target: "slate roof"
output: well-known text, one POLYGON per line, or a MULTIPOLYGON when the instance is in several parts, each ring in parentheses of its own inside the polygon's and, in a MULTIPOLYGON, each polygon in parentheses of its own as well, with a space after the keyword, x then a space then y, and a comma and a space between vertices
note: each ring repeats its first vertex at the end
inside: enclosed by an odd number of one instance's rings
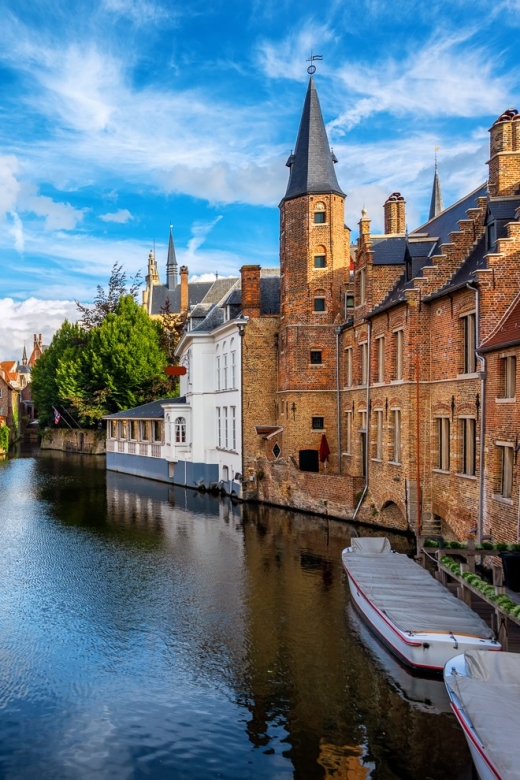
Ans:
POLYGON ((486 267, 485 257, 487 252, 486 245, 486 237, 483 235, 468 257, 446 285, 430 295, 424 297, 424 301, 433 300, 463 287, 467 285, 475 282, 475 271, 486 267))
POLYGON ((467 209, 477 206, 477 199, 487 195, 487 183, 485 183, 451 206, 445 209, 443 212, 416 229, 409 234, 413 237, 416 234, 427 234, 429 238, 437 237, 437 246, 434 254, 439 254, 441 244, 449 242, 449 234, 458 228, 458 221, 467 218, 467 209))
POLYGON ((491 198, 488 203, 488 215, 491 215, 495 219, 512 221, 516 219, 516 211, 520 206, 520 199, 513 199, 509 200, 505 199, 493 199, 491 198))
POLYGON ((520 296, 519 294, 503 318, 496 329, 487 340, 485 340, 478 351, 487 352, 496 349, 520 344, 520 296))
POLYGON ((429 215, 429 219, 432 219, 444 210, 439 177, 436 163, 430 206, 429 215))
POLYGON ((163 406, 166 404, 186 404, 186 396, 181 397, 169 398, 161 399, 144 404, 134 408, 109 415, 104 416, 103 419, 164 419, 164 410, 163 406))
MULTIPOLYGON (((172 312, 176 313, 180 312, 180 284, 173 290, 168 290, 167 285, 155 285, 151 287, 151 305, 150 314, 155 315, 160 314, 161 308, 164 308, 167 297, 170 301, 170 308, 172 312)), ((190 308, 196 305, 202 301, 210 289, 214 282, 188 282, 188 303, 190 308)))
POLYGON ((298 133, 295 149, 287 161, 287 165, 290 169, 290 176, 284 200, 290 199, 311 193, 336 193, 340 195, 344 195, 339 186, 334 168, 335 158, 330 148, 314 81, 311 75, 309 82, 298 133))

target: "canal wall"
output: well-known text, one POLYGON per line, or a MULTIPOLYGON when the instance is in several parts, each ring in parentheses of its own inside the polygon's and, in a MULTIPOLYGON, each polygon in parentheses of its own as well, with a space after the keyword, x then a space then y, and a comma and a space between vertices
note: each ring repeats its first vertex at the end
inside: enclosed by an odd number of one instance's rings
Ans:
POLYGON ((48 449, 96 455, 101 454, 105 454, 105 445, 106 435, 104 430, 75 430, 58 428, 53 430, 49 428, 44 430, 41 439, 41 449, 48 449))

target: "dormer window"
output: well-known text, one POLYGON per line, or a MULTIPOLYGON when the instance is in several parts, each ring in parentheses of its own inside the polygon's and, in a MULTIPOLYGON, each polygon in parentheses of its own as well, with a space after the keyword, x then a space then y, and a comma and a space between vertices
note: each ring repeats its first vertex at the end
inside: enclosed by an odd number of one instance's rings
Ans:
POLYGON ((486 247, 487 251, 495 251, 496 245, 497 236, 496 221, 489 222, 486 227, 486 247))

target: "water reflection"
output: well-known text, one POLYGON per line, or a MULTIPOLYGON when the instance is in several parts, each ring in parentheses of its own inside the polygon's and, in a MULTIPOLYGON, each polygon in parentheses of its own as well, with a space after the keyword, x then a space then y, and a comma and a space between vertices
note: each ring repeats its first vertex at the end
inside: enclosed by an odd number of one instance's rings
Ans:
MULTIPOLYGON (((155 482, 104 471, 104 459, 48 453, 37 459, 21 459, 0 469, 0 541, 5 552, 0 577, 0 776, 18 778, 215 778, 297 778, 462 780, 470 766, 465 743, 453 717, 412 685, 412 692, 379 652, 374 639, 349 611, 348 587, 341 569, 341 550, 359 530, 344 523, 267 507, 244 506, 155 482)), ((391 544, 404 553, 411 548, 408 538, 394 535, 391 544)))

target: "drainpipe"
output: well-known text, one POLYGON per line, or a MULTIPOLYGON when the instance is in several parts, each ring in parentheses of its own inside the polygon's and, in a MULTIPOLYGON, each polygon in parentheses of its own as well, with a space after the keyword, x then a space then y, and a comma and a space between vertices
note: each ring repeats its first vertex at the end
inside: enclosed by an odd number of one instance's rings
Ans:
POLYGON ((484 507, 484 453, 485 449, 484 445, 486 414, 486 399, 485 395, 486 363, 485 357, 479 353, 480 343, 480 302, 479 289, 468 283, 466 287, 475 292, 476 298, 476 340, 478 345, 475 350, 475 355, 481 365, 480 377, 481 385, 481 406, 480 435, 479 483, 479 499, 478 508, 477 539, 478 543, 482 543, 484 519, 483 517, 484 507))
POLYGON ((339 340, 340 336, 345 329, 351 325, 349 324, 345 323, 335 328, 336 344, 336 384, 337 406, 337 431, 338 453, 338 475, 341 475, 342 468, 341 451, 341 415, 340 392, 340 368, 339 345, 339 340))
POLYGON ((366 436, 365 459, 365 485, 362 493, 353 515, 352 520, 355 520, 358 512, 363 502, 368 490, 369 482, 369 459, 370 441, 369 437, 370 423, 369 417, 370 411, 370 377, 371 355, 371 322, 368 323, 367 352, 367 368, 366 403, 366 436))

